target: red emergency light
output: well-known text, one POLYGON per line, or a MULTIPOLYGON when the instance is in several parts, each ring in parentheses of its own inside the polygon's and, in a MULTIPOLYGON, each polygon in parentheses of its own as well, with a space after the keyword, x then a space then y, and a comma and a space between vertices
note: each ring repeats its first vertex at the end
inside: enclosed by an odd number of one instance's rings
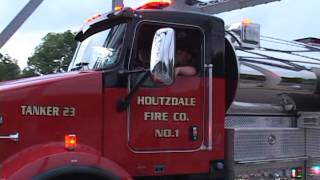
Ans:
POLYGON ((147 0, 146 3, 145 3, 141 6, 140 6, 137 8, 135 9, 162 9, 171 5, 172 3, 172 1, 170 0, 147 0))
POLYGON ((74 150, 76 148, 77 142, 77 138, 75 134, 69 134, 65 135, 65 141, 64 139, 65 143, 65 148, 68 150, 74 150))

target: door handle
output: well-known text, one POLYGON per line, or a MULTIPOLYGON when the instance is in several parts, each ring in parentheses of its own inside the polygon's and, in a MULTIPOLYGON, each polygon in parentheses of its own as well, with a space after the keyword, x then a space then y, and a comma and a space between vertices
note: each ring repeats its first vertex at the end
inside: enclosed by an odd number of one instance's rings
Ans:
POLYGON ((17 142, 19 141, 20 135, 17 131, 16 133, 10 134, 6 136, 0 136, 0 140, 5 139, 11 140, 17 142))

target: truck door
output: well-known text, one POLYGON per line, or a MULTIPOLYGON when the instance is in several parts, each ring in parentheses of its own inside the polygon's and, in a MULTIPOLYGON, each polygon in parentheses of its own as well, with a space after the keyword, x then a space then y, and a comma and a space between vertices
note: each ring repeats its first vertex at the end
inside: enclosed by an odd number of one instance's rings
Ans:
MULTIPOLYGON (((164 27, 169 27, 175 30, 176 43, 175 52, 175 66, 183 67, 190 66, 194 68, 195 72, 179 72, 176 67, 176 80, 170 85, 162 85, 153 80, 149 77, 139 89, 133 98, 128 112, 129 116, 128 123, 128 136, 129 146, 135 151, 186 151, 199 150, 204 143, 204 111, 205 107, 204 94, 203 61, 203 57, 204 35, 200 28, 186 26, 150 23, 144 22, 136 30, 134 46, 130 62, 130 69, 149 68, 150 56, 151 48, 154 35, 157 30, 164 27), (179 59, 187 59, 186 63, 179 59)), ((130 88, 134 87, 138 80, 143 75, 137 74, 130 77, 130 88)))

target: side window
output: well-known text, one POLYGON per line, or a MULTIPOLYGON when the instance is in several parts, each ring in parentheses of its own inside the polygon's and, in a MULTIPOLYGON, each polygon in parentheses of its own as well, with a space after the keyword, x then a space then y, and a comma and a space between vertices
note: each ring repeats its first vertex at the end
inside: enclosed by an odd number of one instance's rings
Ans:
POLYGON ((176 33, 176 43, 175 62, 175 66, 176 76, 196 76, 200 74, 201 67, 202 61, 203 47, 204 37, 202 31, 198 28, 191 27, 187 26, 177 26, 164 24, 144 23, 138 28, 133 52, 131 59, 130 65, 130 69, 144 68, 148 69, 150 64, 150 58, 152 43, 155 33, 158 29, 166 27, 170 27, 174 29, 176 33))
POLYGON ((130 69, 145 68, 149 68, 150 63, 150 59, 152 43, 154 35, 157 29, 161 28, 160 27, 149 24, 142 24, 138 29, 134 46, 133 53, 131 60, 130 69))
POLYGON ((176 42, 175 63, 175 68, 176 76, 190 76, 199 75, 201 69, 202 59, 203 39, 202 32, 198 29, 187 29, 177 28, 176 31, 176 42))

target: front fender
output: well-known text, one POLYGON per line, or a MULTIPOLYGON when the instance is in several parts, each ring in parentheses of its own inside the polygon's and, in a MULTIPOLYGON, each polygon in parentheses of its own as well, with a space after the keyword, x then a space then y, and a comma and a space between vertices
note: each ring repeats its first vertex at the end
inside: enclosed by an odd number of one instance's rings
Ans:
POLYGON ((67 151, 64 147, 63 143, 50 143, 50 144, 34 146, 22 151, 11 157, 0 165, 0 179, 17 180, 30 179, 33 177, 50 170, 68 166, 95 167, 110 172, 124 180, 130 180, 132 179, 129 174, 116 163, 106 158, 102 157, 100 153, 96 150, 88 146, 78 144, 76 150, 72 151, 67 151))

